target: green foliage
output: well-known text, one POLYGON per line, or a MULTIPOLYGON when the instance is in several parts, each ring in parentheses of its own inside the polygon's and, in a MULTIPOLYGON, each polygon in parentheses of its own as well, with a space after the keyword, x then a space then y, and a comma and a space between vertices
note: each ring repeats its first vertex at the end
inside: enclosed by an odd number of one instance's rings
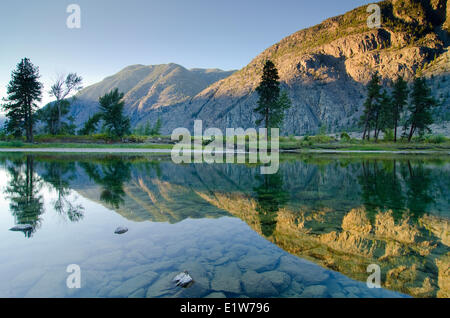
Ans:
POLYGON ((124 94, 119 92, 117 88, 110 92, 99 98, 100 108, 100 112, 107 132, 112 136, 120 138, 127 134, 129 134, 130 130, 130 119, 123 115, 124 102, 122 100, 124 94))
POLYGON ((432 96, 430 87, 426 84, 426 79, 421 77, 417 77, 414 81, 413 88, 411 95, 411 104, 408 108, 410 115, 407 121, 410 127, 410 131, 409 133, 408 140, 411 141, 413 136, 417 132, 421 135, 431 131, 429 127, 433 122, 431 108, 438 105, 438 103, 432 96))
POLYGON ((146 121, 145 125, 140 124, 133 130, 133 134, 137 136, 155 136, 160 135, 160 131, 162 126, 162 122, 160 118, 158 118, 156 123, 154 127, 151 126, 150 121, 146 121))
POLYGON ((360 119, 360 125, 364 128, 363 139, 370 139, 370 133, 371 129, 374 125, 378 111, 380 106, 381 92, 380 77, 378 73, 379 72, 375 72, 372 77, 372 78, 367 87, 367 97, 364 103, 364 110, 363 114, 360 119))
POLYGON ((399 77, 394 84, 392 95, 380 85, 380 77, 376 72, 367 86, 367 98, 364 104, 365 108, 360 120, 360 125, 364 127, 363 139, 370 140, 371 131, 374 130, 374 138, 378 141, 381 131, 387 131, 393 128, 393 141, 397 141, 397 128, 401 119, 401 115, 408 100, 408 88, 407 84, 402 77, 399 77))
POLYGON ((160 118, 158 118, 156 123, 154 127, 150 130, 150 134, 151 136, 155 136, 160 135, 160 131, 162 126, 162 122, 160 118))
POLYGON ((7 137, 6 130, 4 128, 0 128, 0 141, 5 141, 7 137))
POLYGON ((384 130, 384 136, 383 140, 388 142, 393 141, 394 141, 394 130, 389 128, 384 130))
POLYGON ((83 128, 78 131, 78 135, 91 135, 95 133, 98 129, 97 125, 98 125, 102 118, 102 114, 100 113, 96 113, 88 119, 85 123, 83 128))
POLYGON ((106 134, 95 134, 87 136, 88 135, 78 135, 68 134, 60 135, 45 134, 41 135, 35 135, 35 141, 41 143, 106 143, 112 140, 110 136, 106 134))
POLYGON ((47 122, 47 128, 49 133, 54 134, 60 134, 64 133, 67 127, 63 127, 63 123, 62 118, 68 113, 69 109, 70 103, 67 99, 71 93, 81 90, 82 86, 82 78, 75 73, 69 73, 66 77, 60 76, 51 87, 50 91, 50 95, 55 97, 56 101, 54 102, 52 107, 53 109, 48 111, 51 113, 52 117, 47 120, 43 119, 47 122))
POLYGON ((150 136, 152 132, 152 130, 151 125, 149 121, 147 121, 145 126, 143 130, 143 135, 148 136, 150 136))
POLYGON ((340 139, 343 141, 347 142, 351 140, 351 138, 347 132, 342 132, 340 135, 340 139))
POLYGON ((48 104, 44 107, 38 110, 36 114, 36 119, 44 123, 44 132, 46 133, 55 135, 60 134, 64 134, 74 132, 75 127, 72 125, 73 118, 67 118, 69 122, 65 121, 58 123, 59 119, 59 114, 61 114, 61 117, 66 116, 70 110, 70 106, 71 102, 68 100, 62 100, 58 102, 53 102, 48 104))
POLYGON ((256 90, 259 96, 258 107, 253 110, 261 116, 256 122, 257 125, 264 123, 264 127, 268 129, 273 128, 280 128, 283 122, 285 111, 291 107, 291 102, 288 96, 287 92, 281 92, 280 87, 278 71, 272 61, 268 60, 265 64, 261 81, 256 90))
POLYGON ((376 139, 378 139, 380 131, 384 131, 388 129, 394 129, 394 114, 391 96, 389 94, 385 89, 381 95, 379 111, 378 120, 375 124, 378 130, 376 133, 376 139))
POLYGON ((19 148, 24 146, 24 143, 22 141, 18 140, 12 140, 14 141, 10 141, 6 144, 4 145, 7 146, 12 147, 17 148, 15 147, 19 148))
POLYGON ((412 142, 413 141, 417 143, 438 144, 442 144, 447 142, 450 141, 450 140, 443 135, 441 134, 437 134, 439 135, 420 135, 412 138, 412 142))
POLYGON ((123 138, 124 143, 125 142, 130 143, 144 143, 146 140, 147 139, 143 136, 133 135, 129 135, 123 138))
POLYGON ((11 80, 7 88, 8 97, 4 101, 3 108, 6 112, 7 121, 6 124, 6 131, 16 137, 21 137, 25 131, 27 141, 32 142, 33 140, 33 126, 36 119, 34 116, 37 108, 36 102, 41 100, 43 85, 38 81, 40 77, 38 67, 34 66, 28 58, 23 58, 11 75, 11 80))
POLYGON ((322 124, 319 129, 319 135, 321 136, 325 136, 327 132, 327 126, 323 124, 322 124))
POLYGON ((394 141, 397 141, 397 130, 401 117, 403 111, 408 102, 408 98, 409 92, 407 83, 404 81, 403 77, 399 76, 394 84, 392 95, 392 111, 393 115, 394 133, 394 141))
POLYGON ((316 144, 327 144, 336 141, 335 138, 328 136, 329 135, 319 134, 321 135, 311 136, 305 136, 303 140, 303 141, 308 142, 309 145, 316 144))

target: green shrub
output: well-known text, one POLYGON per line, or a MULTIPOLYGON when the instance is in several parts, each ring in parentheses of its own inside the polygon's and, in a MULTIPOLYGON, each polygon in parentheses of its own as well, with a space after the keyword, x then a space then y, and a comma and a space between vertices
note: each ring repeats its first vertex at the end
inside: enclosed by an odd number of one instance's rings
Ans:
POLYGON ((383 140, 389 142, 394 140, 394 133, 393 129, 386 129, 384 132, 384 136, 383 140))
POLYGON ((351 138, 347 132, 342 132, 340 135, 340 139, 343 141, 347 142, 351 140, 351 138))
POLYGON ((123 142, 132 143, 144 143, 146 141, 147 137, 143 136, 132 135, 128 135, 122 139, 123 142))
POLYGON ((11 141, 7 143, 8 146, 13 147, 23 147, 24 145, 24 143, 23 142, 19 140, 14 140, 16 141, 11 141))
POLYGON ((447 141, 447 139, 444 135, 440 134, 439 135, 435 135, 425 136, 425 141, 426 143, 439 144, 443 143, 447 141))
POLYGON ((302 144, 306 144, 310 145, 315 144, 321 144, 330 143, 336 141, 336 139, 332 137, 326 135, 308 136, 308 135, 304 137, 302 141, 302 144))

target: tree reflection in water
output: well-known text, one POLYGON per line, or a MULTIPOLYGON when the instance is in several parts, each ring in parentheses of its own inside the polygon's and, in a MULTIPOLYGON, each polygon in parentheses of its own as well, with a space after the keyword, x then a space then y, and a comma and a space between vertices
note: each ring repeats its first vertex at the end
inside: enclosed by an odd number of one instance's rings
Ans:
POLYGON ((412 165, 410 161, 397 163, 397 160, 389 161, 379 161, 375 160, 371 161, 367 160, 362 163, 362 172, 358 179, 360 185, 362 190, 361 198, 372 220, 379 211, 392 210, 395 220, 399 220, 408 212, 413 221, 417 221, 426 211, 428 205, 435 201, 430 194, 430 188, 432 180, 430 175, 431 171, 425 168, 421 162, 412 165))
POLYGON ((40 227, 41 218, 40 218, 44 211, 43 202, 43 197, 40 193, 43 184, 41 179, 34 172, 34 156, 27 156, 24 158, 17 159, 9 163, 8 170, 10 177, 9 183, 5 190, 5 194, 10 201, 9 209, 14 217, 16 225, 31 225, 32 229, 24 231, 25 236, 29 238, 40 227))
POLYGON ((70 200, 69 196, 71 192, 70 181, 76 180, 76 167, 75 162, 67 161, 49 162, 44 162, 43 165, 45 172, 41 175, 42 179, 52 186, 58 194, 53 204, 55 211, 72 222, 76 222, 82 219, 84 215, 84 208, 80 205, 76 205, 70 200))
POLYGON ((119 208, 124 201, 125 191, 124 193, 123 185, 131 179, 131 163, 125 161, 120 158, 115 157, 108 160, 103 164, 99 165, 84 162, 80 164, 87 174, 94 182, 103 187, 100 197, 101 200, 115 208, 119 208))
POLYGON ((256 193, 255 197, 257 204, 257 211, 260 219, 261 229, 264 236, 268 237, 272 235, 276 227, 278 212, 289 199, 288 193, 284 190, 282 177, 280 173, 270 175, 257 175, 256 180, 261 184, 253 189, 256 193))

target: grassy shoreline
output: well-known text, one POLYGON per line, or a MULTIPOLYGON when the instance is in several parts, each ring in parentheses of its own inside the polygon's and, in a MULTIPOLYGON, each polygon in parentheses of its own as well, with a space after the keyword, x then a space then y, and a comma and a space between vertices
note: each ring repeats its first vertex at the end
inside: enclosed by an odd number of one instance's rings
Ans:
MULTIPOLYGON (((368 143, 353 144, 347 143, 334 143, 301 145, 290 143, 280 142, 280 151, 293 153, 310 152, 322 152, 326 151, 333 152, 381 152, 398 152, 419 153, 428 152, 432 153, 441 152, 450 152, 450 143, 441 144, 407 143, 386 143, 382 142, 376 143, 372 142, 368 143)), ((91 151, 98 149, 103 151, 116 149, 121 151, 128 150, 171 150, 174 145, 168 144, 142 143, 144 144, 126 143, 103 144, 95 143, 32 143, 0 142, 0 151, 40 150, 39 149, 45 150, 56 149, 64 150, 75 149, 85 149, 91 151)))
POLYGON ((4 142, 0 142, 0 151, 5 148, 16 149, 35 149, 56 148, 60 149, 71 148, 75 148, 82 149, 80 148, 93 149, 122 149, 126 148, 135 149, 172 149, 173 145, 167 144, 143 144, 121 143, 106 144, 94 143, 26 143, 4 142))

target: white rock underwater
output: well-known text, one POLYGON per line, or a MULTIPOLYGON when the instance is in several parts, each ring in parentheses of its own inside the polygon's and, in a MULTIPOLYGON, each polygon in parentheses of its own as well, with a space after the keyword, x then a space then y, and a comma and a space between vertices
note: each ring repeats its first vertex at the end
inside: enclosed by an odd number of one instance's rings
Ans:
POLYGON ((183 288, 187 288, 190 287, 191 284, 192 286, 193 280, 192 278, 187 271, 185 271, 174 277, 173 282, 177 283, 176 284, 176 286, 179 286, 183 288))

